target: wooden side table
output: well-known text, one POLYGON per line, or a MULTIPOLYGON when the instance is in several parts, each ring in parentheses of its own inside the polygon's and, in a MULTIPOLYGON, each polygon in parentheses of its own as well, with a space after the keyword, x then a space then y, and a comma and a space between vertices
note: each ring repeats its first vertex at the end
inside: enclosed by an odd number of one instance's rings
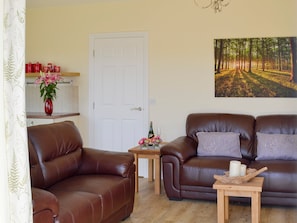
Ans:
POLYGON ((140 158, 144 158, 148 159, 148 178, 149 182, 154 180, 153 174, 154 176, 154 171, 153 171, 155 168, 155 194, 160 194, 161 190, 161 173, 160 154, 160 150, 159 148, 153 149, 147 148, 145 149, 140 147, 139 145, 128 150, 130 152, 134 154, 135 160, 136 171, 135 176, 135 192, 139 192, 138 173, 138 159, 140 158), (154 169, 154 165, 155 163, 155 167, 154 169))
POLYGON ((247 197, 251 197, 251 223, 260 223, 261 205, 261 195, 264 178, 262 177, 256 177, 246 183, 240 184, 228 184, 217 181, 213 184, 213 188, 217 190, 217 207, 218 223, 223 223, 228 222, 229 218, 229 196, 247 197))

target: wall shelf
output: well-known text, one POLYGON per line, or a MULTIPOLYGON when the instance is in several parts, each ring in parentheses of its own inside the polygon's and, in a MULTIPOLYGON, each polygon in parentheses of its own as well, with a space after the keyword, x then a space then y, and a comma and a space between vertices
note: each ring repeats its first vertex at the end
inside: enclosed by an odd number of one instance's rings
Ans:
MULTIPOLYGON (((80 73, 78 72, 61 72, 61 75, 67 77, 80 76, 80 73)), ((37 73, 26 73, 26 75, 25 73, 26 77, 37 77, 41 74, 37 73)))

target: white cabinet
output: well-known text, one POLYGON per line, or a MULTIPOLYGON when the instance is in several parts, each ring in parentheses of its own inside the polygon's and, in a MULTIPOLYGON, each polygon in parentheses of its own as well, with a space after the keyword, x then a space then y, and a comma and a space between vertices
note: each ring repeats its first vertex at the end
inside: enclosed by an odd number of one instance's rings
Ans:
POLYGON ((79 123, 79 113, 61 113, 55 114, 51 116, 47 116, 43 114, 37 113, 30 113, 28 114, 27 115, 27 125, 28 127, 31 126, 43 124, 48 124, 65 121, 73 121, 77 127, 79 123))
POLYGON ((27 126, 31 126, 43 124, 48 124, 53 123, 53 119, 36 119, 30 118, 28 119, 27 117, 27 126))

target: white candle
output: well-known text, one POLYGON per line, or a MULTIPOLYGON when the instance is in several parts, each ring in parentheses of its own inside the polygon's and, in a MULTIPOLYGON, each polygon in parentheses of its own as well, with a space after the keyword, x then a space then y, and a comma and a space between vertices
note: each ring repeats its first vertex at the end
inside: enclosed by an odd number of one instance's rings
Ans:
POLYGON ((232 177, 240 176, 241 170, 241 163, 240 161, 236 161, 232 160, 234 161, 230 161, 229 168, 229 176, 232 177))
POLYGON ((240 176, 245 176, 246 174, 246 170, 247 166, 245 164, 241 164, 241 167, 240 176))

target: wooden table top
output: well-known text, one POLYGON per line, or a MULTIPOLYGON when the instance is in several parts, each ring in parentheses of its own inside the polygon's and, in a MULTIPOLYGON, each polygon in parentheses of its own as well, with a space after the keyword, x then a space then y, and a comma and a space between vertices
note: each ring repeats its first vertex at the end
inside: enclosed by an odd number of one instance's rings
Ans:
POLYGON ((232 190, 249 191, 261 192, 264 180, 264 177, 256 177, 251 180, 245 183, 239 184, 223 183, 217 180, 213 185, 213 188, 216 189, 232 190))
POLYGON ((159 155, 160 153, 160 148, 152 148, 146 147, 142 148, 141 146, 137 146, 135 147, 134 147, 128 150, 130 152, 138 154, 146 154, 159 155))
POLYGON ((142 147, 139 145, 132 148, 127 151, 137 154, 145 154, 160 155, 160 149, 164 144, 165 146, 166 142, 162 142, 159 147, 142 147))

